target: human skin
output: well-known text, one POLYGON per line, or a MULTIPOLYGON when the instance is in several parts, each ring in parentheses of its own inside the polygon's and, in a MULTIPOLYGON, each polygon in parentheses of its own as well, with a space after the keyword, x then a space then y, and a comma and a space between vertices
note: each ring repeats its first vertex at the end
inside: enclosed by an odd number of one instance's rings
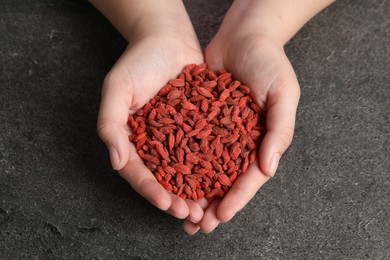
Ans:
POLYGON ((138 155, 134 145, 130 143, 128 138, 130 131, 127 125, 127 120, 129 113, 134 113, 158 93, 159 89, 170 79, 176 77, 182 70, 185 65, 195 63, 204 63, 203 54, 191 23, 181 0, 172 0, 159 1, 151 0, 109 0, 92 0, 92 2, 112 23, 129 43, 127 48, 107 75, 103 83, 102 96, 98 119, 98 133, 109 149, 110 157, 113 168, 141 195, 158 208, 180 219, 186 218, 195 223, 200 221, 203 215, 203 211, 199 204, 189 200, 184 200, 178 196, 167 192, 157 181, 138 155))
POLYGON ((229 10, 218 32, 206 49, 205 60, 211 69, 225 68, 245 84, 251 87, 254 99, 267 114, 266 133, 261 145, 258 160, 249 167, 247 172, 239 177, 223 199, 216 199, 209 205, 204 199, 197 202, 183 199, 164 190, 144 164, 137 154, 134 145, 128 141, 129 130, 127 126, 128 113, 133 113, 150 100, 169 79, 176 77, 185 65, 193 63, 199 64, 204 62, 203 55, 194 31, 181 0, 90 0, 111 22, 129 43, 128 47, 106 77, 103 85, 101 105, 98 118, 98 133, 109 149, 112 165, 131 186, 154 205, 178 218, 184 219, 183 228, 189 234, 195 234, 199 229, 207 234, 216 228, 219 223, 228 221, 251 200, 258 190, 276 171, 280 158, 291 142, 294 130, 296 109, 299 101, 300 89, 293 69, 284 52, 283 46, 307 21, 333 1, 329 0, 318 1, 290 0, 235 0, 229 10))
POLYGON ((217 69, 224 68, 230 72, 239 80, 251 87, 253 98, 266 113, 266 134, 261 143, 258 160, 250 166, 247 172, 238 178, 228 193, 221 199, 215 200, 208 206, 204 208, 204 216, 200 223, 192 223, 187 220, 183 223, 184 230, 189 234, 194 234, 198 230, 208 233, 215 229, 220 222, 227 222, 250 201, 262 185, 275 174, 280 158, 292 141, 295 123, 296 111, 300 94, 300 88, 294 71, 284 51, 284 46, 307 21, 333 1, 327 0, 322 1, 286 0, 235 0, 226 15, 218 32, 207 47, 205 58, 210 69, 217 69))

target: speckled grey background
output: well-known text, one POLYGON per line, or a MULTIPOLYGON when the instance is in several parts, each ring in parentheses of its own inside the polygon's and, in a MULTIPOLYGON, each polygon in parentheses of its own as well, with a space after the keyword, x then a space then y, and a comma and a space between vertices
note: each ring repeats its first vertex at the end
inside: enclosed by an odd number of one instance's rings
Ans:
MULTIPOLYGON (((100 96, 100 87, 105 74, 126 47, 125 42, 104 18, 87 3, 74 0, 53 1, 0 0, 0 259, 178 259, 390 259, 390 140, 389 136, 390 124, 390 2, 385 0, 340 0, 306 25, 285 48, 296 70, 302 90, 294 141, 282 161, 276 177, 262 188, 248 206, 231 221, 219 227, 210 235, 198 234, 190 238, 181 231, 181 222, 157 210, 138 195, 111 169, 106 149, 96 134, 95 125, 100 96)), ((202 44, 206 45, 216 31, 231 1, 187 0, 186 4, 202 44)))

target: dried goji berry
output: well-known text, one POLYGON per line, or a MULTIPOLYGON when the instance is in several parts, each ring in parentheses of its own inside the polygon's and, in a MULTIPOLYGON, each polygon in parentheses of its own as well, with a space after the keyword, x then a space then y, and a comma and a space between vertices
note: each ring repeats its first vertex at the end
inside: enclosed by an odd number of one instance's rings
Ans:
POLYGON ((153 173, 156 179, 168 190, 181 197, 196 200, 205 197, 210 200, 217 196, 223 196, 230 188, 238 175, 246 171, 255 158, 259 143, 264 135, 265 119, 259 106, 255 103, 250 95, 250 88, 233 78, 231 74, 223 69, 215 72, 208 70, 206 64, 197 65, 191 64, 184 68, 183 72, 163 86, 159 93, 134 114, 128 116, 128 123, 133 134, 129 136, 129 141, 134 142, 139 155, 144 160, 145 164, 153 173))

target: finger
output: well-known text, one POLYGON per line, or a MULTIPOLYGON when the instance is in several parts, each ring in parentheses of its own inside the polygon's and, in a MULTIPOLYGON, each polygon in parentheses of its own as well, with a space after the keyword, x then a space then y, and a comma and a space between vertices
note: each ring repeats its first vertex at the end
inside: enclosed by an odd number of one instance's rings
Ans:
POLYGON ((134 145, 132 144, 130 154, 135 156, 131 157, 125 167, 121 170, 119 170, 120 175, 133 187, 133 189, 155 206, 160 209, 166 211, 171 207, 172 201, 170 194, 159 184, 153 175, 150 171, 144 164, 141 160, 136 153, 134 145))
POLYGON ((183 219, 189 216, 190 212, 190 210, 188 204, 183 199, 178 196, 174 194, 169 194, 172 202, 170 207, 167 211, 168 213, 177 218, 182 219, 183 219))
POLYGON ((202 208, 199 203, 189 199, 187 199, 185 200, 189 208, 189 213, 188 220, 193 223, 198 223, 200 222, 202 218, 204 213, 202 208))
MULTIPOLYGON (((183 230, 189 235, 194 235, 198 230, 199 232, 200 227, 198 223, 194 223, 190 221, 188 217, 183 223, 183 230)), ((200 207, 203 212, 206 208, 207 208, 208 204, 207 200, 203 198, 197 202, 196 202, 200 207)))
POLYGON ((282 87, 276 88, 276 90, 271 89, 267 101, 267 118, 266 127, 267 131, 265 136, 261 143, 259 155, 259 161, 262 172, 268 176, 274 176, 278 166, 279 160, 281 156, 289 146, 292 140, 294 131, 296 114, 300 93, 298 84, 296 80, 292 80, 290 84, 287 84, 282 87))
POLYGON ((208 66, 208 69, 211 70, 215 71, 224 67, 223 59, 223 55, 220 54, 221 51, 216 42, 215 44, 216 39, 215 41, 216 36, 211 42, 206 48, 204 56, 205 56, 205 60, 208 66))
POLYGON ((130 147, 128 137, 129 133, 127 129, 127 122, 131 97, 126 91, 126 87, 120 84, 116 84, 110 79, 110 75, 108 75, 103 86, 101 103, 98 117, 97 128, 100 137, 105 143, 109 150, 112 167, 116 170, 122 169, 126 164, 129 157, 129 153, 130 147))
POLYGON ((200 229, 199 225, 198 223, 194 223, 188 220, 185 220, 183 223, 183 230, 189 235, 193 235, 199 231, 200 229))
MULTIPOLYGON (((238 177, 231 188, 226 194, 219 205, 216 214, 217 218, 222 222, 227 222, 251 200, 254 196, 258 190, 269 178, 260 172, 259 168, 257 163, 252 163, 246 172, 238 177)), ((208 213, 206 211, 205 215, 208 213)))
POLYGON ((200 230, 205 233, 209 233, 213 231, 218 225, 220 221, 217 216, 217 209, 221 200, 220 198, 215 198, 210 204, 205 211, 204 215, 200 223, 199 222, 200 230))

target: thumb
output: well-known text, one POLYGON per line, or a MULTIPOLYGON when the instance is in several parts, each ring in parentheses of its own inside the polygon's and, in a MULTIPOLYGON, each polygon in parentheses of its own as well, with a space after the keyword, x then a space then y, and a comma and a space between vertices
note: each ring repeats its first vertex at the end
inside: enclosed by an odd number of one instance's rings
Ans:
POLYGON ((273 177, 277 169, 280 158, 292 141, 295 124, 296 112, 299 100, 300 92, 299 86, 296 78, 287 84, 284 84, 274 90, 271 89, 267 99, 267 119, 266 124, 267 132, 261 144, 260 149, 259 157, 260 168, 265 175, 273 177))
POLYGON ((127 122, 129 111, 129 105, 126 99, 131 97, 127 94, 126 88, 124 84, 112 84, 109 74, 105 80, 103 85, 101 102, 97 124, 97 130, 100 137, 104 142, 109 150, 111 163, 114 170, 121 170, 126 164, 129 158, 130 150, 130 145, 128 137, 129 133, 127 129, 127 122))

